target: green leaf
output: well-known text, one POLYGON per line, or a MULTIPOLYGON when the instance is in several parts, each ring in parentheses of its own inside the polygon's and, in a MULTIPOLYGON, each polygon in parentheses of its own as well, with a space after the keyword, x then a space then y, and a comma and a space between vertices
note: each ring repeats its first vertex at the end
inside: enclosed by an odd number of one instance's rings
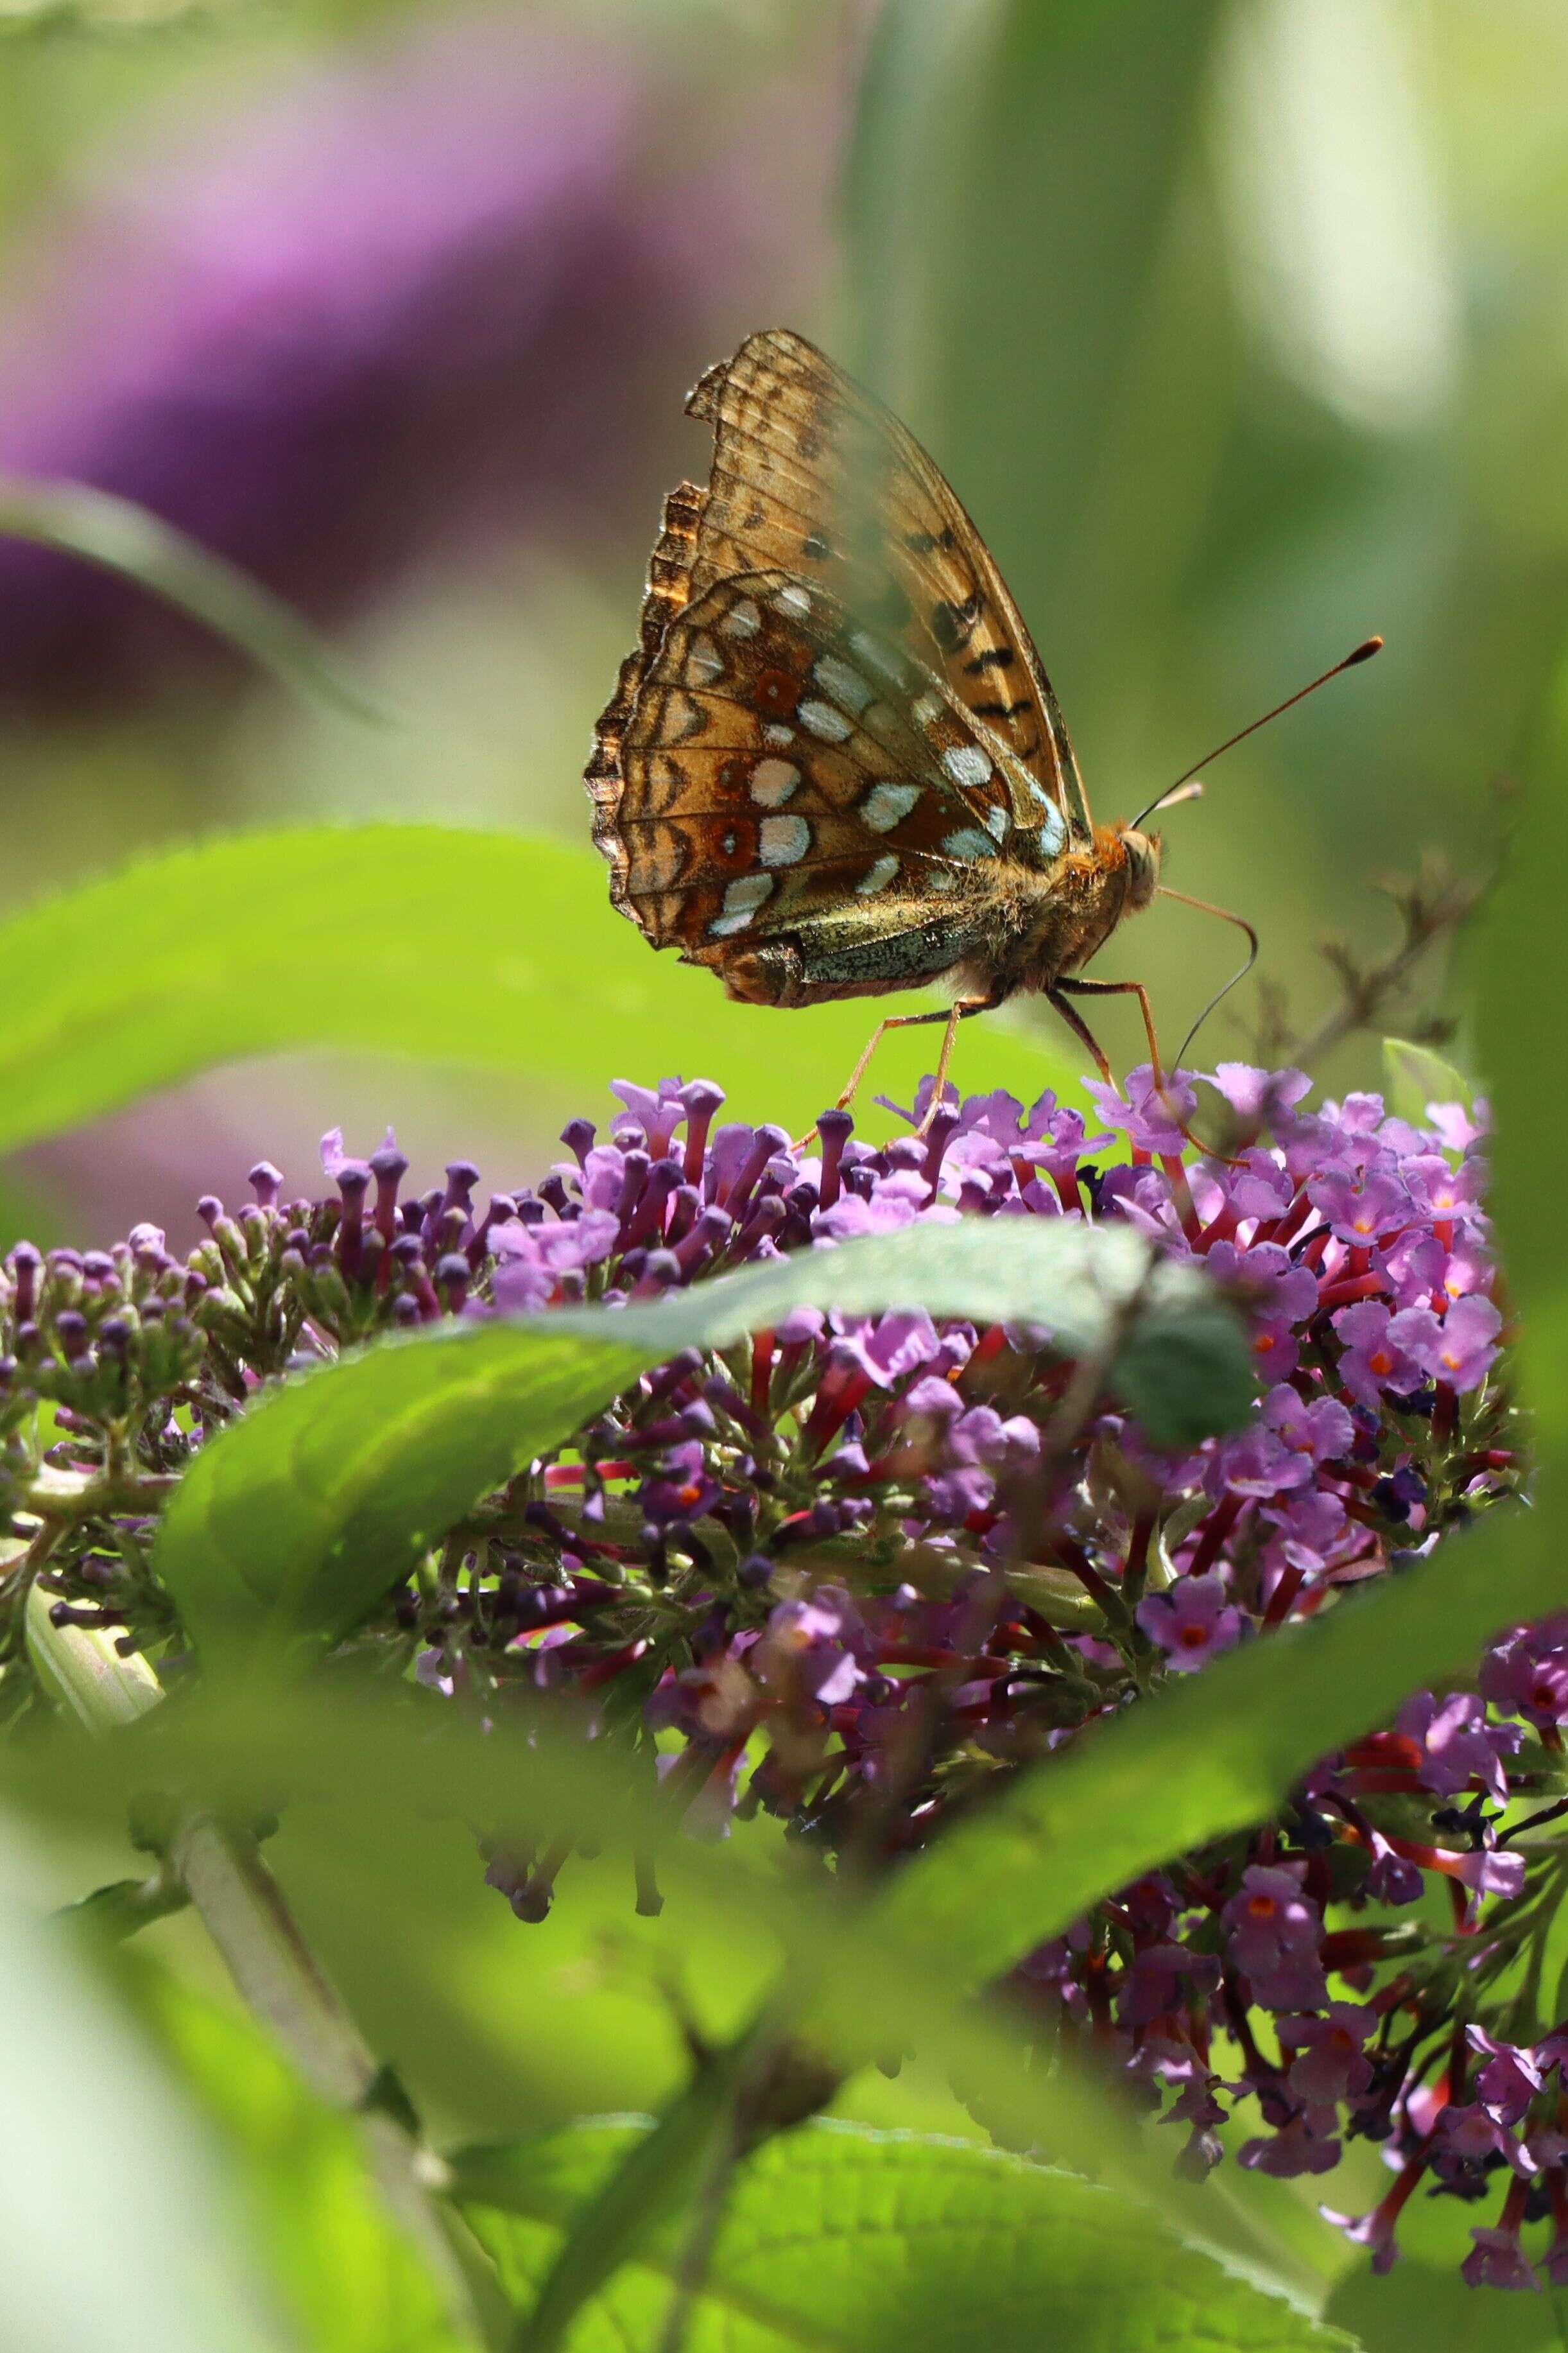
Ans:
POLYGON ((547 2272, 532 2295, 516 2353, 556 2353, 579 2314, 624 2263, 638 2252, 659 2220, 685 2204, 724 2118, 731 2080, 728 2072, 710 2065, 698 2068, 647 2133, 629 2133, 618 2158, 573 2214, 547 2272))
POLYGON ((910 1228, 761 1264, 642 1308, 549 1312, 533 1318, 463 1324, 378 1342, 349 1359, 291 1378, 204 1450, 169 1506, 157 1537, 153 1562, 197 1643, 248 1652, 258 1641, 346 1633, 479 1497, 569 1435, 642 1370, 689 1345, 726 1345, 805 1303, 858 1313, 922 1305, 934 1314, 1046 1324, 1074 1353, 1113 1345, 1119 1319, 1131 1318, 1110 1366, 1160 1442, 1180 1443, 1244 1419, 1252 1390, 1242 1330, 1197 1273, 1152 1258, 1131 1229, 1007 1218, 910 1228))
POLYGON ((452 2353, 464 2343, 446 2318, 441 2291, 405 2234, 398 2230, 368 2175, 354 2125, 311 2095, 243 2011, 170 1976, 138 1954, 124 1974, 128 1989, 163 2054, 205 2111, 219 2137, 258 2254, 276 2297, 310 2353, 452 2353))
MULTIPOLYGON (((973 2144, 905 2136, 825 2121, 771 2142, 738 2168, 688 2339, 689 2353, 1098 2353, 1181 2346, 1185 2353, 1291 2353, 1348 2343, 1177 2238, 1152 2211, 1111 2191, 973 2144)), ((462 2151, 454 2160, 455 2189, 521 2310, 530 2307, 564 2227, 624 2155, 639 2126, 607 2119, 496 2148, 462 2151)), ((666 2228, 584 2310, 567 2341, 574 2353, 615 2353, 657 2344, 680 2232, 666 2228)))
POLYGON ((59 1936, 47 1939, 10 1901, 0 1910, 0 2000, 10 2025, 5 2068, 6 2185, 0 2209, 0 2271, 4 2274, 5 2353, 280 2353, 288 2339, 265 2318, 210 2186, 210 2158, 180 2100, 59 1936))
POLYGON ((5 1786, 49 1828, 67 1823, 122 1834, 128 1791, 198 1789, 212 1807, 242 1820, 290 1799, 271 1857, 291 1905, 374 2046, 395 2053, 416 2103, 458 2116, 468 2132, 492 2134, 633 2100, 652 2107, 673 2098, 687 2071, 670 1988, 710 2043, 734 2040, 776 1981, 798 2003, 803 2031, 847 2071, 895 2048, 918 2052, 963 2086, 1009 2147, 1038 2150, 1180 2216, 1188 2232, 1317 2296, 1342 2257, 1341 2242, 1324 2230, 1321 2263, 1258 2211, 1238 2211, 1214 2182, 1198 2189, 1175 2179, 1170 2154, 1069 2063, 1050 2074, 1019 2067, 1017 2023, 1003 2006, 968 2003, 941 1947, 916 1948, 805 1865, 782 1872, 767 1825, 743 1825, 717 1847, 679 1834, 651 1780, 610 1743, 584 1741, 571 1715, 546 1709, 480 1723, 419 1691, 255 1678, 194 1691, 111 1741, 88 1742, 59 1717, 53 1737, 0 1750, 5 1786), (467 1824, 492 1824, 540 1846, 581 1832, 601 1858, 574 1857, 552 1920, 525 1934, 483 1881, 467 1824), (631 1912, 633 1858, 652 1860, 668 1901, 658 1919, 631 1912))
POLYGON ((52 547, 134 581, 232 642, 286 686, 361 721, 384 722, 386 712, 347 676, 331 645, 293 609, 243 572, 136 502, 82 483, 0 477, 0 534, 52 547))
POLYGON ((1325 2316, 1353 2334, 1366 2353, 1536 2353, 1536 2348, 1555 2348, 1561 2342, 1552 2315, 1553 2295, 1532 2296, 1469 2290, 1459 2278, 1458 2265, 1469 2242, 1461 2233, 1449 2266, 1404 2257, 1386 2278, 1374 2275, 1364 2260, 1347 2272, 1329 2296, 1325 2316))
MULTIPOLYGON (((730 1090, 730 1115, 804 1126, 837 1094, 868 1035, 873 1013, 850 1003, 778 1012, 730 1003, 711 976, 655 954, 610 907, 600 860, 548 838, 417 825, 258 832, 164 851, 0 923, 0 1152, 12 1150, 224 1062, 298 1047, 349 1048, 481 1066, 523 1078, 548 1106, 595 1109, 610 1078, 701 1071, 730 1090)), ((965 1088, 1007 1086, 1026 1096, 1071 1070, 1017 1030, 967 1024, 955 1074, 965 1088)), ((933 1058, 929 1031, 895 1031, 879 1052, 871 1084, 906 1102, 933 1058)))
POLYGON ((1568 651, 1565 648, 1536 722, 1522 765, 1524 783, 1505 878, 1488 910, 1481 943, 1479 1014, 1482 1057, 1495 1123, 1488 1154, 1494 1165, 1488 1202, 1502 1248, 1510 1293, 1521 1313, 1520 1352, 1525 1397, 1536 1419, 1536 1439, 1549 1479, 1568 1457, 1568 1262, 1562 1244, 1561 1176, 1568 1162, 1568 1088, 1562 1084, 1563 876, 1568 870, 1568 651))
POLYGON ((1452 1065, 1426 1047, 1389 1036, 1383 1040, 1384 1090, 1387 1111, 1415 1126, 1426 1125, 1428 1105, 1435 1103, 1458 1103, 1468 1113, 1473 1106, 1473 1089, 1452 1065))
POLYGON ((1208 1840, 1258 1821, 1276 1810, 1301 1773, 1320 1757, 1386 1720, 1411 1692, 1448 1675, 1471 1672, 1483 1641, 1505 1624, 1544 1614, 1562 1600, 1561 1560, 1534 1513, 1503 1507, 1475 1530, 1447 1541, 1438 1555, 1314 1620, 1253 1642, 1090 1733, 1067 1753, 1034 1766, 904 1868, 875 1910, 901 1936, 942 1951, 958 1983, 981 1985, 1007 1968, 1036 1942, 1065 1929, 1099 1896, 1208 1840))

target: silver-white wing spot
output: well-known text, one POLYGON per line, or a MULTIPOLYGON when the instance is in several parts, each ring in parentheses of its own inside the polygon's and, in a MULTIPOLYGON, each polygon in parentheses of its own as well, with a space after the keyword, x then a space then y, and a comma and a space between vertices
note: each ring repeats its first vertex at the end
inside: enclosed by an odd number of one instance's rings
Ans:
POLYGON ((722 913, 709 923, 710 935, 727 936, 743 930, 752 921, 755 913, 773 893, 775 885, 771 874, 752 874, 731 880, 725 891, 722 913))
POLYGON ((922 787, 904 783, 879 782, 871 787, 860 803, 859 814, 866 827, 876 832, 889 832, 906 818, 921 798, 922 787))
POLYGON ((811 609, 811 596, 805 587, 794 583, 788 583, 778 590, 771 600, 774 609, 790 618, 800 619, 807 617, 811 609))
POLYGON ((995 857, 996 845, 987 833, 977 828, 957 828, 944 837, 942 849, 948 858, 966 861, 995 857))
POLYGON ((772 868, 797 863, 810 848, 812 839, 811 827, 804 817, 797 815, 775 815, 763 818, 758 828, 759 855, 763 865, 772 868))
POLYGON ((704 631, 693 640, 689 652, 684 673, 687 683, 698 687, 705 686, 723 674, 725 662, 711 637, 704 631))
POLYGON ((976 789, 987 783, 993 773, 993 764, 985 754, 975 745, 963 744, 946 749, 941 756, 943 769, 954 784, 963 788, 976 789))
POLYGON ((868 681, 849 665, 832 654, 825 654, 814 663, 811 674, 814 681, 840 708, 858 717, 872 701, 875 691, 868 681))
POLYGON ((1052 804, 1047 803, 1039 821, 1037 832, 1042 849, 1047 857, 1055 857, 1064 846, 1068 835, 1065 821, 1059 810, 1052 804))
POLYGON ((998 804, 984 812, 983 821, 986 828, 997 842, 1001 841, 1008 829, 1010 819, 1009 811, 1002 805, 998 804))
POLYGON ((752 771, 750 785, 751 798, 763 807, 773 809, 782 807, 793 795, 801 782, 801 769, 794 764, 776 758, 770 757, 758 762, 752 771))
POLYGON ((798 704, 796 713, 799 723, 821 741, 842 742, 852 733, 852 721, 833 705, 808 698, 798 704))
POLYGON ((720 633, 737 639, 746 639, 756 634, 761 626, 761 612, 755 600, 748 596, 739 599, 718 625, 720 633))
POLYGON ((874 895, 887 888, 897 876, 901 860, 895 855, 889 853, 877 859, 856 885, 858 894, 867 896, 874 895))

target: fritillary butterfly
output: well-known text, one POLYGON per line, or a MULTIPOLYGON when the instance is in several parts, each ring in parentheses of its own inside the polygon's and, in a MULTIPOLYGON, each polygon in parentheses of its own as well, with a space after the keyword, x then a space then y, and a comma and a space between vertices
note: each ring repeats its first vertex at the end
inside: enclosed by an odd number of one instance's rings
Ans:
MULTIPOLYGON (((1107 1061, 1066 995, 1130 990, 1140 997, 1158 1073, 1148 1002, 1140 985, 1074 979, 1126 913, 1147 905, 1159 878, 1160 841, 1131 826, 1094 827, 1059 706, 1016 607, 974 525, 931 459, 893 415, 798 334, 760 332, 700 381, 687 405, 716 435, 709 487, 683 483, 668 497, 635 649, 599 724, 586 779, 595 805, 594 840, 611 864, 611 900, 658 946, 716 971, 732 998, 783 1008, 945 983, 952 1010, 889 1021, 947 1019, 936 1098, 958 1020, 1026 989, 1046 995, 1110 1076, 1107 1061)), ((869 1045, 841 1100, 847 1102, 871 1052, 869 1045)))

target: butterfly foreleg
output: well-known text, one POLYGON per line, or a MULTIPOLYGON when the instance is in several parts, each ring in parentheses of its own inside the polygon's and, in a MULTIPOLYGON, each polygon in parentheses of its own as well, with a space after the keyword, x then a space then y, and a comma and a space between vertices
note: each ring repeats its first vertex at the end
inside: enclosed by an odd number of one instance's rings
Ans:
POLYGON ((942 1103, 957 1024, 964 1018, 994 1008, 999 999, 992 995, 982 998, 958 1000, 949 1008, 934 1008, 921 1013, 886 1017, 879 1021, 836 1103, 836 1109, 844 1110, 850 1108, 877 1047, 886 1031, 905 1027, 924 1026, 939 1021, 946 1023, 931 1102, 916 1133, 925 1134, 942 1103))
POLYGON ((1103 1079, 1110 1082, 1110 1070, 1102 1052, 1091 1039, 1086 1027, 1057 999, 1059 994, 1102 997, 1122 994, 1135 994, 1140 1006, 1150 1052, 1152 1071, 1155 1088, 1163 1092, 1164 1077, 1150 1000, 1144 985, 1135 981, 1110 981, 1074 977, 1059 979, 1050 997, 1057 1008, 1091 1048, 1103 1079))
POLYGON ((1154 1089, 1178 1131, 1196 1151, 1226 1160, 1226 1154, 1205 1145, 1192 1133, 1173 1099, 1168 1094, 1151 1008, 1144 985, 1132 981, 1113 982, 1064 977, 1048 995, 1051 1003, 1092 1052, 1103 1082, 1113 1084, 1108 1061, 1081 1018, 1067 1002, 1063 994, 1102 996, 1133 994, 1138 997, 1145 1029, 1154 1089))
POLYGON ((1083 1018, 1062 993, 1065 983, 1059 983, 1046 992, 1047 1000, 1089 1054, 1103 1083, 1113 1086, 1114 1082, 1109 1060, 1083 1018))

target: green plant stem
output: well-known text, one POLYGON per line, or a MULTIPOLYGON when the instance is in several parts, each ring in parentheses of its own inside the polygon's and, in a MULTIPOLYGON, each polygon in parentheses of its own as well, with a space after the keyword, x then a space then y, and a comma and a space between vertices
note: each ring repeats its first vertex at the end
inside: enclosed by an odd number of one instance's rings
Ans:
MULTIPOLYGON (((428 2263, 458 2337, 498 2349, 509 2341, 510 2317, 489 2264, 459 2216, 444 2202, 445 2167, 425 2144, 406 2105, 386 2095, 387 2078, 310 1952, 251 1835, 200 1804, 183 1810, 163 1856, 160 1910, 189 1900, 226 1966, 239 1996, 271 2031, 310 2088, 330 2107, 356 2116, 367 2163, 391 2211, 428 2263)), ((163 1695, 154 1672, 139 1654, 121 1659, 109 1636, 76 1627, 52 1625, 46 1599, 35 1586, 27 1599, 27 1640, 45 1687, 99 1739, 155 1707, 163 1695)))
POLYGON ((269 2028, 311 2090, 331 2107, 356 2114, 368 2163, 398 2221, 421 2251, 444 2291, 449 2316, 461 2334, 496 2347, 507 2342, 508 2318, 479 2251, 441 2198, 445 2168, 406 2121, 376 2102, 384 2074, 308 1947, 252 1837, 198 1806, 181 1819, 169 1849, 170 1870, 184 1889, 247 2007, 269 2028))
POLYGON ((736 2166, 743 2150, 736 2103, 731 2097, 694 2193, 691 2223, 681 2246, 659 2341, 658 2353, 682 2353, 697 2302, 707 2276, 712 2250, 723 2216, 736 2166))

